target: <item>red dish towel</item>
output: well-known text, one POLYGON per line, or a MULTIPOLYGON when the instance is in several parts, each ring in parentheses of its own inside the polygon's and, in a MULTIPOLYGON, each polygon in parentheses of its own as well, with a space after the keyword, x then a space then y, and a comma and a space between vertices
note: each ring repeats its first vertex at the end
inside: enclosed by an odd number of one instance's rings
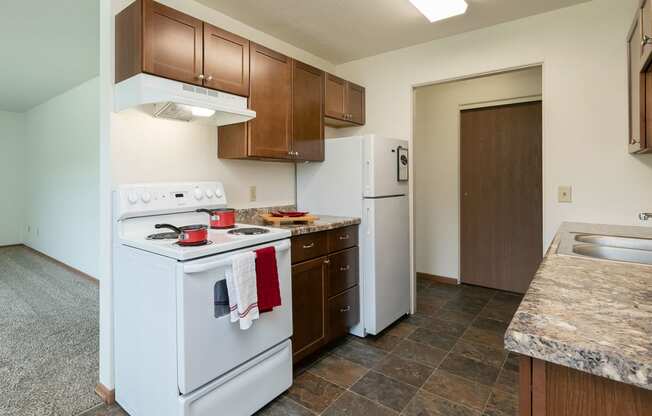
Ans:
POLYGON ((262 313, 271 311, 273 308, 281 305, 281 301, 278 272, 276 260, 276 252, 274 247, 268 247, 259 250, 255 250, 256 256, 256 276, 258 303, 258 310, 262 313))

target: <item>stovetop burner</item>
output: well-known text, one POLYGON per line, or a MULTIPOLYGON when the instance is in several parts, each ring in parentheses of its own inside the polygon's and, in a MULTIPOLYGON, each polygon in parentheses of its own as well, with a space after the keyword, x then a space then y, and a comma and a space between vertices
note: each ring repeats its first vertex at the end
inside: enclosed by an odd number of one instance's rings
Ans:
POLYGON ((204 240, 206 241, 202 241, 191 243, 179 243, 181 242, 174 243, 177 245, 181 247, 193 247, 209 245, 213 244, 213 241, 209 240, 204 240))
POLYGON ((162 240, 173 239, 177 239, 178 235, 177 233, 173 232, 163 232, 161 233, 157 233, 149 235, 145 238, 148 240, 162 240))
POLYGON ((238 228, 228 231, 228 234, 239 235, 256 235, 268 233, 269 231, 268 229, 253 227, 245 227, 241 228, 238 228))

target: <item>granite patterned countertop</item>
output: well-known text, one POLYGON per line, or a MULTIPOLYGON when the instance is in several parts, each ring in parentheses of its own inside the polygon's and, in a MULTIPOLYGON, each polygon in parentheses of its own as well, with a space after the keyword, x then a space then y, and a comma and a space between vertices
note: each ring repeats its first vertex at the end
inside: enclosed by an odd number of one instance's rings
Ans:
POLYGON ((313 214, 320 218, 312 224, 285 224, 278 226, 265 223, 259 218, 256 220, 257 224, 291 230, 292 236, 302 235, 317 232, 340 228, 352 225, 356 225, 361 223, 361 219, 354 217, 344 217, 313 214))
POLYGON ((646 389, 652 390, 652 266, 603 260, 564 254, 569 251, 564 249, 574 237, 574 233, 652 238, 652 228, 617 226, 577 223, 563 223, 559 230, 512 321, 505 335, 505 348, 511 351, 646 389))

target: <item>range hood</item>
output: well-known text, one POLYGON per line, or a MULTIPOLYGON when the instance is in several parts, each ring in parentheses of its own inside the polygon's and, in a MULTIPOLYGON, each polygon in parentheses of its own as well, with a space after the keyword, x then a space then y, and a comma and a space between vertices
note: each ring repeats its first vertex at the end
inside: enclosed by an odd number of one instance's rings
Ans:
POLYGON ((140 73, 115 85, 115 111, 119 112, 128 108, 150 104, 152 109, 151 113, 155 117, 203 123, 218 126, 240 123, 255 118, 257 112, 247 109, 247 99, 243 97, 146 74, 140 73))

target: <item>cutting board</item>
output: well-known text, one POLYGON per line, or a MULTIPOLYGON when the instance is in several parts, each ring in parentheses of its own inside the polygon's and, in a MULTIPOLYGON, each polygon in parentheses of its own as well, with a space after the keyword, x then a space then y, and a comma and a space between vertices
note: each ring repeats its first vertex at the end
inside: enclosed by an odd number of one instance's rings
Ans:
POLYGON ((319 220, 319 217, 312 215, 308 214, 304 216, 298 217, 280 217, 274 216, 270 214, 260 214, 264 221, 269 223, 276 224, 281 224, 304 223, 312 223, 317 220, 319 220))

